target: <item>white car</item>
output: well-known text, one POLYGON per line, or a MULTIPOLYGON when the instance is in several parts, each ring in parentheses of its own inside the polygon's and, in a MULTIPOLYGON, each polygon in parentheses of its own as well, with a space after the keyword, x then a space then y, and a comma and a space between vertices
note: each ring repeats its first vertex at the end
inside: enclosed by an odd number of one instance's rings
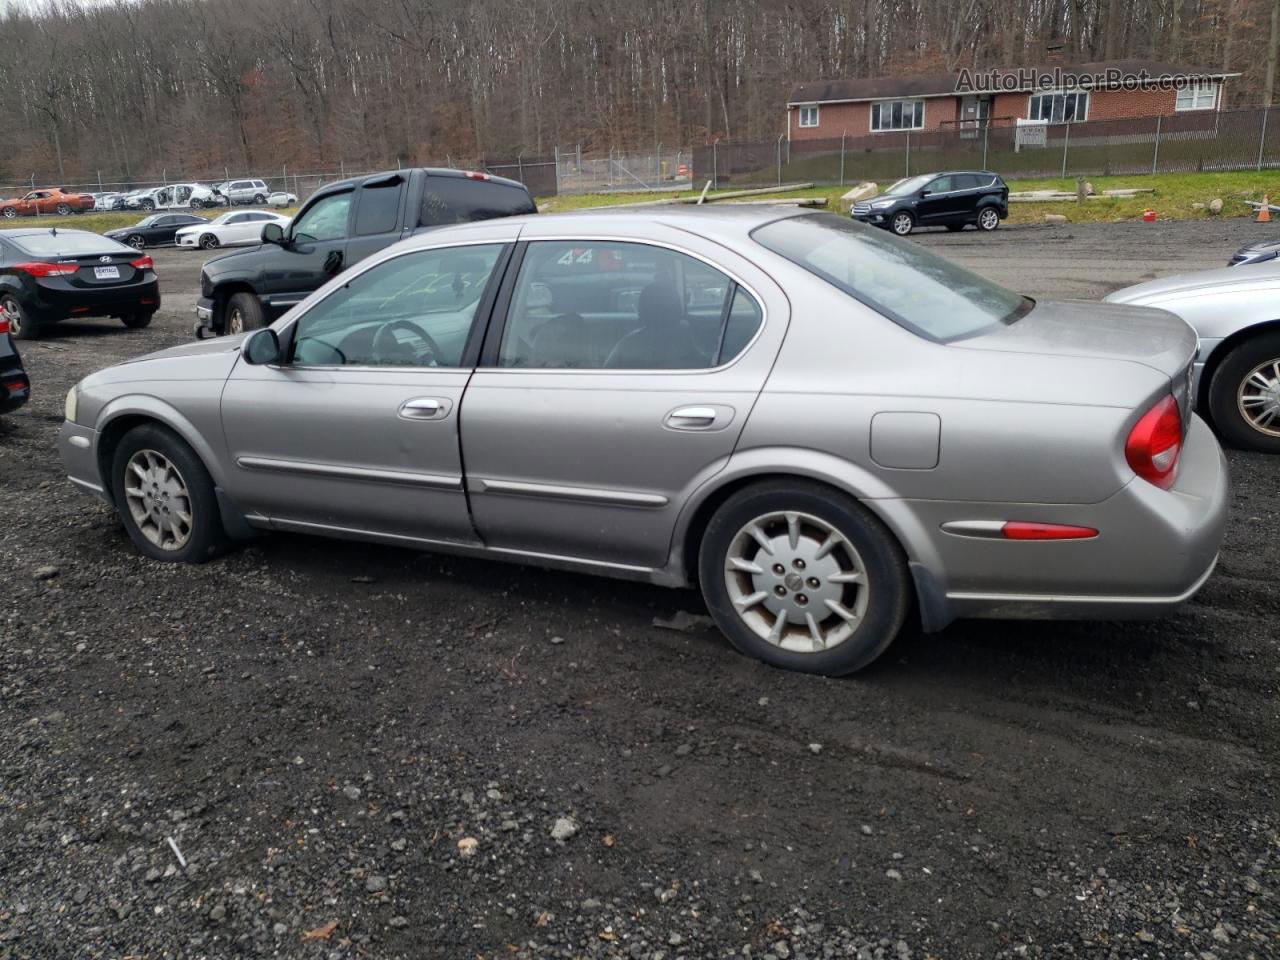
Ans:
POLYGON ((177 183, 149 189, 130 196, 127 202, 128 207, 132 209, 141 209, 146 211, 189 208, 198 209, 208 206, 214 206, 219 202, 212 190, 208 187, 197 183, 177 183))
POLYGON ((270 194, 267 199, 267 203, 272 207, 279 208, 294 206, 298 203, 298 199, 295 194, 284 191, 277 191, 270 194))
POLYGON ((286 229, 292 219, 269 211, 250 210, 226 212, 211 222, 182 229, 176 233, 175 242, 178 247, 212 249, 222 246, 257 244, 261 242, 262 229, 268 222, 274 222, 286 229))

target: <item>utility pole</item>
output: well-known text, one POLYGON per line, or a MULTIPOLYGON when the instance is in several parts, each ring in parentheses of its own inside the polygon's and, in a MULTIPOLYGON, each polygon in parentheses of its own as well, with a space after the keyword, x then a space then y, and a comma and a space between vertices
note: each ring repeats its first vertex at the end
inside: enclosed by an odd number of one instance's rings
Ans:
POLYGON ((1273 0, 1271 12, 1270 34, 1267 55, 1267 62, 1262 105, 1265 110, 1272 106, 1277 58, 1277 48, 1280 43, 1280 0, 1273 0))

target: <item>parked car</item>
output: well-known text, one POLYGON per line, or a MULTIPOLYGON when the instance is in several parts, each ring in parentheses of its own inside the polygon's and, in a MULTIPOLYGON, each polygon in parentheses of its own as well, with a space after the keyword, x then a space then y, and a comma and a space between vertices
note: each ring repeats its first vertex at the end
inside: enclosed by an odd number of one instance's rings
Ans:
POLYGON ((105 231, 103 235, 139 250, 148 247, 175 243, 175 237, 177 230, 211 224, 207 218, 191 214, 162 213, 145 217, 132 226, 105 231))
POLYGON ((268 196, 271 192, 264 181, 257 179, 226 180, 220 191, 230 205, 261 205, 265 203, 268 196))
POLYGON ((115 317, 131 328, 147 327, 161 302, 152 258, 109 238, 88 231, 28 228, 0 230, 0 310, 6 315, 10 333, 17 339, 36 339, 48 325, 70 317, 115 317))
POLYGON ((0 216, 11 218, 41 214, 50 214, 67 215, 93 209, 95 201, 91 195, 66 193, 57 188, 46 188, 29 192, 22 197, 0 203, 0 216))
POLYGON ((295 194, 284 191, 277 191, 270 194, 267 199, 267 204, 276 208, 281 208, 293 206, 298 203, 298 199, 295 194))
POLYGON ((123 199, 125 195, 119 192, 103 192, 92 194, 94 201, 94 205, 93 209, 96 211, 111 211, 124 208, 123 199))
POLYGON ((708 207, 513 218, 434 229, 389 247, 326 284, 266 330, 175 348, 91 375, 71 391, 58 445, 69 477, 117 508, 136 547, 152 559, 200 562, 254 529, 288 530, 553 566, 678 586, 698 584, 718 625, 741 651, 779 666, 826 674, 847 674, 873 661, 895 637, 914 603, 927 631, 964 616, 1127 617, 1161 614, 1188 599, 1212 572, 1229 505, 1226 463, 1212 432, 1192 413, 1186 388, 1197 341, 1188 325, 1165 311, 1097 304, 1032 302, 913 244, 831 214, 769 208, 708 207))
POLYGON ((1280 259, 1251 264, 1247 269, 1225 268, 1179 275, 1141 283, 1112 293, 1105 298, 1108 302, 1154 306, 1177 313, 1196 330, 1199 340, 1193 399, 1220 436, 1237 448, 1280 454, 1280 312, 1275 307, 1280 294, 1280 259))
POLYGON ((1280 252, 1280 240, 1267 240, 1245 245, 1228 261, 1228 266, 1237 266, 1245 264, 1265 262, 1275 260, 1280 252))
POLYGON ((0 414, 9 413, 26 403, 30 395, 30 381, 24 368, 21 356, 10 334, 8 314, 0 303, 0 414))
POLYGON ((130 195, 126 203, 130 209, 159 210, 192 208, 196 209, 218 205, 217 198, 210 188, 194 183, 181 183, 152 188, 130 195))
POLYGON ((257 329, 299 301, 338 272, 414 232, 442 225, 536 212, 536 205, 524 184, 482 173, 434 169, 415 169, 388 172, 324 185, 311 196, 287 229, 265 228, 262 247, 214 258, 205 263, 201 276, 201 296, 196 305, 196 336, 257 329))
POLYGON ((275 223, 283 228, 289 224, 291 219, 272 212, 251 210, 247 211, 229 211, 205 223, 179 229, 175 235, 175 243, 180 247, 214 249, 219 247, 261 243, 263 228, 267 223, 275 223))
POLYGON ((900 236, 906 236, 919 226, 942 226, 957 232, 970 223, 985 231, 995 230, 1008 215, 1008 188, 1000 176, 989 171, 950 171, 913 176, 898 181, 881 194, 854 203, 851 213, 853 219, 888 229, 900 236))

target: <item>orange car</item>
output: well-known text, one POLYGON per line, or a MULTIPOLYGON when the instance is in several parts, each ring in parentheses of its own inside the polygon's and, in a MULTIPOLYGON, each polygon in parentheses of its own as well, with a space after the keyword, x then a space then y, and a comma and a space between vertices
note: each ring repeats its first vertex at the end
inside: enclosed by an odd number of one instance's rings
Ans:
POLYGON ((32 191, 21 198, 0 202, 0 216, 11 218, 41 214, 53 214, 66 215, 93 209, 94 199, 91 195, 67 193, 58 188, 46 188, 32 191))

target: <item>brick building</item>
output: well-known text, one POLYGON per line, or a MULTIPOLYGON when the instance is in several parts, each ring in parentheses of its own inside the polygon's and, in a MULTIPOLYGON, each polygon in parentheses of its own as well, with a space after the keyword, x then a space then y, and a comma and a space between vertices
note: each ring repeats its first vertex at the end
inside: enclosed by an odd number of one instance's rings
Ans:
POLYGON ((788 102, 788 137, 793 140, 824 139, 885 133, 1038 123, 1049 125, 1096 120, 1214 112, 1222 107, 1224 81, 1240 74, 1140 60, 1069 64, 1051 61, 1039 67, 963 71, 805 83, 794 88, 788 102))

